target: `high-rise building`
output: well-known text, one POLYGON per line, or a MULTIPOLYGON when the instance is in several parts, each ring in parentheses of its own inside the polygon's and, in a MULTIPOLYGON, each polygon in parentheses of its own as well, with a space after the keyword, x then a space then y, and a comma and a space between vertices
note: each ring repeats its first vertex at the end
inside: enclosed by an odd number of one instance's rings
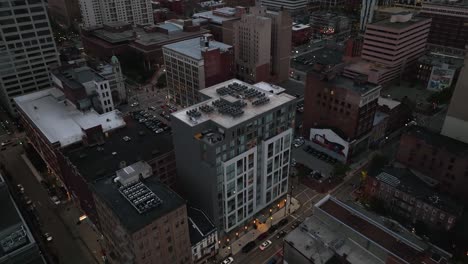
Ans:
POLYGON ((2 176, 0 174, 0 201, 2 216, 0 219, 0 264, 43 264, 47 263, 43 257, 38 245, 35 240, 29 228, 18 207, 10 193, 7 185, 2 176))
POLYGON ((192 264, 191 244, 190 242, 187 213, 185 202, 181 197, 159 182, 151 178, 151 167, 143 161, 123 168, 115 173, 114 177, 100 179, 91 184, 93 191, 93 198, 96 204, 97 213, 101 224, 100 229, 104 239, 104 245, 107 261, 112 264, 131 263, 159 263, 163 264, 184 263, 192 264))
POLYGON ((283 10, 278 11, 267 11, 266 7, 261 7, 258 3, 255 7, 250 8, 250 13, 242 16, 241 20, 234 23, 234 43, 236 59, 236 71, 239 78, 250 83, 255 83, 263 81, 269 81, 280 82, 289 79, 290 54, 291 50, 292 28, 292 19, 288 12, 283 10))
POLYGON ((431 18, 432 22, 430 32, 428 39, 428 45, 430 49, 443 50, 445 53, 449 51, 456 54, 463 54, 465 50, 465 46, 468 45, 468 27, 466 26, 468 22, 468 1, 452 1, 430 0, 428 1, 424 1, 420 10, 420 16, 431 18))
POLYGON ((368 81, 374 83, 382 84, 401 77, 402 73, 425 52, 427 39, 431 23, 431 19, 419 17, 414 17, 412 13, 395 14, 389 19, 376 22, 372 24, 368 24, 365 32, 363 45, 361 53, 361 57, 364 61, 345 67, 344 75, 353 78, 358 75, 364 75, 368 76, 368 81))
POLYGON ((362 0, 361 11, 360 19, 360 23, 359 27, 360 31, 364 32, 368 23, 372 23, 375 9, 376 9, 378 0, 362 0))
POLYGON ((203 210, 221 231, 228 232, 252 220, 253 216, 261 210, 282 198, 288 191, 289 166, 295 113, 295 97, 285 94, 266 93, 261 89, 238 80, 233 79, 199 91, 206 100, 200 103, 172 114, 172 124, 178 176, 177 185, 186 196, 194 205, 203 210))
POLYGON ((234 77, 234 52, 232 46, 212 40, 211 34, 207 34, 199 38, 195 38, 163 46, 164 61, 166 67, 167 85, 169 88, 169 93, 171 100, 177 104, 185 107, 197 103, 200 99, 198 91, 205 88, 230 79, 234 77))
POLYGON ((468 65, 465 63, 468 63, 468 52, 467 52, 464 59, 465 65, 460 72, 458 80, 456 84, 445 120, 442 129, 442 134, 451 138, 468 143, 468 107, 465 101, 468 95, 468 91, 467 87, 468 83, 468 65))
POLYGON ((13 100, 14 97, 50 87, 49 68, 50 66, 59 62, 58 55, 52 33, 44 0, 16 1, 8 0, 0 2, 0 28, 2 36, 0 43, 0 98, 1 102, 10 114, 16 115, 16 111, 13 100))
POLYGON ((130 1, 116 0, 105 1, 97 0, 79 0, 83 26, 86 28, 92 28, 98 26, 102 26, 103 24, 115 22, 124 22, 136 25, 140 25, 153 24, 153 10, 150 0, 134 0, 130 1))
POLYGON ((79 0, 48 0, 48 6, 50 18, 60 25, 66 27, 71 27, 78 26, 78 24, 81 20, 81 16, 79 4, 79 0))
POLYGON ((298 13, 305 12, 308 2, 307 0, 261 0, 261 5, 266 7, 270 10, 278 11, 282 10, 286 10, 292 14, 296 14, 298 13))

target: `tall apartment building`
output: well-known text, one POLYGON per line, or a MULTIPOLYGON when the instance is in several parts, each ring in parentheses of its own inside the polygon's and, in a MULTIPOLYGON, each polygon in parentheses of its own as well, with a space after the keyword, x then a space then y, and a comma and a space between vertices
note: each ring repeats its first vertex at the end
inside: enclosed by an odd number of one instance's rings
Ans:
POLYGON ((49 68, 51 65, 59 63, 58 55, 52 33, 44 0, 22 1, 7 0, 0 2, 0 101, 9 113, 15 115, 16 109, 13 101, 13 97, 50 87, 49 68))
POLYGON ((72 27, 78 26, 78 24, 81 20, 81 16, 79 4, 79 0, 48 0, 48 6, 50 17, 54 21, 62 26, 67 28, 72 27))
POLYGON ((354 77, 362 74, 368 76, 368 81, 380 84, 388 82, 401 77, 402 73, 424 53, 426 49, 426 44, 431 24, 431 19, 419 17, 413 17, 413 13, 403 13, 394 15, 388 20, 383 20, 372 24, 368 24, 365 33, 361 57, 365 62, 356 63, 346 67, 344 74, 349 77, 354 77))
POLYGON ((95 0, 79 0, 83 26, 86 28, 91 28, 104 25, 103 24, 115 22, 124 22, 135 25, 140 25, 153 24, 153 10, 150 0, 134 0, 130 1, 122 0, 111 0, 107 1, 95 0))
POLYGON ((372 23, 374 15, 375 10, 377 7, 377 0, 362 0, 361 9, 360 20, 359 29, 362 33, 366 30, 367 24, 372 23))
POLYGON ((43 264, 47 263, 44 258, 40 249, 18 207, 10 193, 7 185, 1 174, 0 177, 0 202, 2 214, 0 221, 0 264, 43 264))
POLYGON ((166 67, 167 85, 169 88, 170 99, 178 105, 189 106, 199 102, 200 98, 198 91, 205 88, 230 79, 234 77, 234 52, 232 46, 212 40, 211 34, 207 34, 201 37, 178 42, 163 46, 164 62, 166 67))
POLYGON ((261 0, 261 5, 266 7, 270 10, 278 11, 283 10, 285 10, 294 15, 295 14, 301 13, 306 11, 307 6, 308 2, 307 0, 261 0))
POLYGON ((465 101, 468 95, 468 91, 467 87, 468 83, 468 65, 465 63, 468 63, 468 52, 466 52, 464 61, 465 65, 460 72, 458 80, 454 90, 447 114, 442 128, 442 134, 444 135, 463 142, 468 143, 468 108, 465 101))
POLYGON ((289 73, 292 30, 292 19, 288 12, 283 10, 279 11, 269 11, 264 7, 257 5, 250 9, 250 13, 242 16, 240 21, 237 21, 234 25, 234 43, 236 59, 236 71, 239 78, 250 83, 255 83, 263 81, 270 81, 279 82, 289 79, 289 73))
POLYGON ((468 27, 466 26, 468 22, 468 1, 449 1, 433 0, 423 2, 420 12, 420 16, 424 17, 431 18, 432 22, 430 32, 428 39, 428 47, 432 49, 441 50, 445 52, 451 52, 455 54, 463 54, 465 50, 465 46, 468 45, 468 27))
POLYGON ((151 174, 151 168, 148 164, 138 163, 126 167, 116 172, 115 177, 101 179, 92 184, 93 194, 99 219, 101 224, 100 229, 103 236, 107 262, 114 264, 129 263, 149 264, 154 263, 167 264, 192 263, 191 247, 188 224, 187 212, 185 201, 179 196, 161 183, 150 178, 151 174))
POLYGON ((253 216, 268 205, 275 202, 288 192, 288 183, 290 156, 290 147, 293 134, 295 111, 295 97, 285 94, 264 93, 261 89, 238 80, 233 79, 199 91, 207 99, 200 103, 172 114, 172 122, 178 177, 177 183, 179 188, 194 205, 203 210, 221 231, 228 232, 252 220, 253 216))

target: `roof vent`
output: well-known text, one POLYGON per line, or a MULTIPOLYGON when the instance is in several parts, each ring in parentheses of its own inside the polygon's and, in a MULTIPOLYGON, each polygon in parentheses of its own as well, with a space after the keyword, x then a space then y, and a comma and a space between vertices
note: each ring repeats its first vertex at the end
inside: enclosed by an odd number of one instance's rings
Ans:
POLYGON ((117 152, 112 152, 113 157, 114 156, 117 155, 117 152))
POLYGON ((126 143, 127 142, 131 140, 132 139, 128 136, 124 136, 123 139, 126 143))

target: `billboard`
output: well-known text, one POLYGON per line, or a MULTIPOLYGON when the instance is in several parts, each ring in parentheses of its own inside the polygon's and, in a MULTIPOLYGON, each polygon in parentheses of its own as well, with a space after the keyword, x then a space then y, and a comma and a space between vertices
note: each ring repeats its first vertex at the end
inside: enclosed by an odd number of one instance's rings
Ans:
POLYGON ((455 70, 446 68, 437 67, 433 67, 429 80, 428 84, 427 89, 433 91, 439 91, 450 87, 451 84, 455 73, 455 70))
POLYGON ((330 129, 321 129, 311 128, 310 133, 310 141, 311 141, 345 158, 347 157, 349 150, 349 143, 343 139, 330 129))

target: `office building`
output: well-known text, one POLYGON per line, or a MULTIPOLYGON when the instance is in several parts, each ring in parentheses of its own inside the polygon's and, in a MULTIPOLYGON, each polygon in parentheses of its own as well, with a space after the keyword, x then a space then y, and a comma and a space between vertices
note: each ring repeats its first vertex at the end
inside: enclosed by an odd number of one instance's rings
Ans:
POLYGON ((49 88, 51 84, 49 76, 49 67, 59 63, 58 55, 52 33, 44 0, 24 1, 16 1, 10 0, 1 2, 0 9, 0 28, 3 40, 0 44, 0 101, 8 112, 13 115, 16 115, 16 108, 13 101, 14 97, 44 89, 49 88))
POLYGON ((428 39, 428 48, 438 51, 442 51, 454 54, 461 55, 465 52, 465 46, 468 45, 468 29, 466 25, 468 22, 468 1, 464 0, 458 1, 449 1, 434 0, 430 1, 424 1, 420 10, 420 16, 424 17, 431 18, 432 22, 430 32, 428 39))
POLYGON ((364 191, 367 197, 375 198, 383 202, 384 206, 393 215, 398 217, 407 223, 415 224, 418 222, 423 222, 429 227, 436 229, 449 230, 453 228, 463 211, 463 206, 447 196, 439 193, 432 186, 421 179, 409 169, 400 167, 396 164, 391 167, 382 168, 370 173, 366 180, 364 191))
POLYGON ((266 7, 270 10, 277 11, 285 10, 289 12, 292 16, 293 15, 306 12, 306 9, 308 2, 307 0, 261 0, 261 5, 266 7))
POLYGON ((234 29, 234 23, 239 20, 241 16, 247 12, 245 7, 239 6, 234 7, 228 7, 218 8, 214 10, 196 13, 192 16, 194 20, 199 21, 203 28, 209 29, 210 34, 212 34, 215 40, 229 45, 233 45, 234 29))
POLYGON ((307 218, 284 238, 284 263, 304 264, 313 263, 339 263, 362 264, 384 263, 401 264, 425 264, 450 263, 450 254, 420 238, 404 228, 395 221, 381 216, 377 216, 353 204, 342 202, 332 196, 328 195, 314 205, 313 216, 307 218))
POLYGON ((166 132, 157 134, 147 126, 138 122, 134 117, 129 116, 124 118, 120 112, 116 110, 100 114, 93 107, 89 107, 89 98, 79 99, 84 93, 78 84, 69 89, 66 79, 62 83, 64 90, 53 88, 15 98, 19 108, 20 120, 25 129, 28 145, 32 151, 36 151, 46 164, 50 173, 67 191, 94 224, 98 225, 94 202, 89 187, 90 183, 102 178, 110 176, 123 166, 145 160, 151 166, 153 177, 170 187, 174 187, 176 168, 171 135, 166 132))
POLYGON ((101 26, 104 24, 118 22, 123 22, 135 25, 149 25, 153 24, 153 10, 151 4, 151 0, 134 0, 130 1, 112 0, 108 1, 92 0, 79 0, 79 2, 82 18, 82 25, 86 28, 92 28, 101 26))
POLYGON ((367 24, 372 23, 373 21, 375 9, 377 8, 378 1, 376 0, 362 0, 361 9, 360 20, 359 29, 362 33, 366 30, 367 24))
POLYGON ((414 126, 402 135, 397 153, 396 160, 411 169, 419 172, 431 180, 431 185, 437 185, 442 192, 448 194, 460 201, 467 201, 468 196, 465 187, 468 182, 468 144, 439 134, 418 126, 414 126))
POLYGON ((219 246, 218 239, 218 234, 217 229, 210 219, 206 215, 203 211, 193 207, 188 207, 187 210, 189 231, 192 248, 192 258, 194 263, 202 263, 208 259, 215 256, 217 254, 219 246))
POLYGON ((318 149, 341 161, 345 162, 352 156, 367 148, 367 138, 373 127, 374 118, 377 108, 377 102, 380 95, 381 86, 369 83, 364 80, 348 78, 333 72, 322 72, 310 71, 307 76, 304 100, 304 114, 303 131, 304 135, 312 141, 313 147, 318 149))
POLYGON ((440 91, 453 86, 457 82, 459 75, 464 63, 464 59, 463 56, 457 56, 435 52, 431 52, 419 58, 417 64, 415 65, 416 69, 416 77, 420 84, 421 84, 429 90, 434 91, 440 91))
POLYGON ((196 38, 208 33, 208 30, 200 29, 200 25, 195 25, 192 20, 180 20, 174 19, 155 25, 139 27, 133 27, 127 23, 118 22, 106 24, 98 28, 82 30, 81 34, 83 45, 88 54, 105 61, 110 61, 113 55, 118 57, 122 64, 133 65, 144 71, 150 71, 158 68, 164 64, 162 47, 168 44, 185 40, 196 38))
POLYGON ((48 6, 50 18, 54 21, 61 26, 65 28, 78 28, 78 24, 80 23, 81 19, 81 15, 80 11, 79 0, 48 0, 48 6))
POLYGON ((115 176, 98 180, 92 183, 93 196, 96 203, 97 212, 101 226, 100 230, 104 240, 104 246, 107 261, 112 264, 131 263, 140 263, 144 264, 157 263, 165 264, 182 263, 192 263, 190 240, 189 236, 187 212, 185 201, 179 196, 161 183, 150 178, 151 174, 151 167, 147 164, 141 163, 131 165, 116 172, 115 176))
POLYGON ((0 264, 43 264, 47 263, 43 257, 38 245, 35 240, 28 226, 12 196, 11 196, 4 178, 0 174, 0 207, 2 212, 2 216, 0 219, 0 264))
POLYGON ((402 74, 406 70, 420 57, 424 54, 428 35, 431 23, 431 19, 419 17, 413 17, 413 13, 401 13, 403 14, 392 15, 390 19, 376 22, 372 24, 368 24, 364 36, 364 41, 360 57, 364 60, 350 65, 345 68, 344 75, 353 78, 359 75, 363 75, 367 76, 368 81, 377 84, 384 84, 396 79, 400 79, 402 74))
POLYGON ((183 41, 163 46, 164 59, 166 70, 166 77, 170 98, 175 104, 186 107, 199 102, 200 98, 198 91, 205 88, 230 79, 234 78, 234 52, 232 46, 212 40, 212 35, 207 34, 201 37, 183 41))
POLYGON ((465 55, 464 66, 461 70, 450 102, 449 107, 442 129, 442 134, 446 136, 463 142, 468 144, 468 108, 466 104, 465 99, 468 95, 468 90, 466 89, 468 82, 468 65, 466 64, 468 61, 468 51, 465 55))
POLYGON ((199 91, 206 100, 196 105, 181 110, 172 114, 172 124, 177 166, 177 185, 193 204, 204 211, 213 222, 220 232, 228 232, 252 220, 256 213, 280 199, 288 192, 288 183, 291 140, 292 142, 295 110, 295 97, 285 94, 271 94, 249 84, 234 79, 199 91))
POLYGON ((346 16, 341 15, 327 11, 323 11, 319 12, 315 12, 310 15, 310 19, 309 23, 312 28, 313 34, 324 37, 331 36, 340 36, 344 38, 345 36, 350 34, 351 24, 350 19, 346 16))

